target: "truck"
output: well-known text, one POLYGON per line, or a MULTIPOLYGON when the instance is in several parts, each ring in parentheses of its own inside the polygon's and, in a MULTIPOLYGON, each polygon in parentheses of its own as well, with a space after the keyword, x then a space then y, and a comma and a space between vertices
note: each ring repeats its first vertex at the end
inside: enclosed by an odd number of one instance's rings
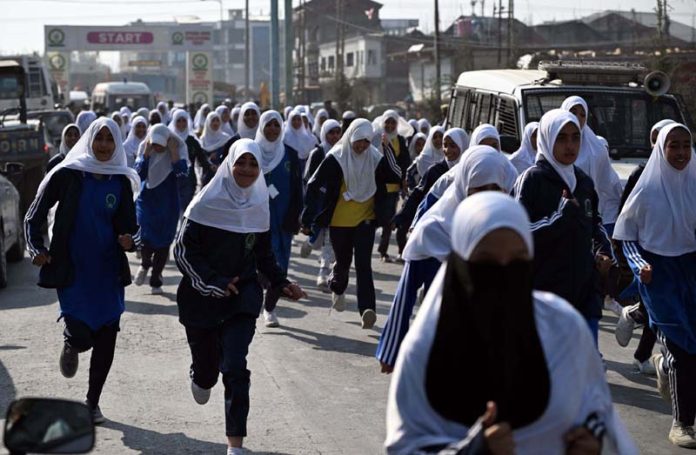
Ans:
POLYGON ((16 186, 20 196, 20 212, 23 217, 35 197, 39 185, 44 176, 48 157, 48 147, 45 141, 43 126, 39 120, 28 120, 26 100, 26 73, 24 67, 14 60, 0 60, 0 101, 4 109, 0 110, 0 169, 6 169, 10 166, 14 169, 21 169, 21 172, 13 172, 11 177, 12 183, 16 186))

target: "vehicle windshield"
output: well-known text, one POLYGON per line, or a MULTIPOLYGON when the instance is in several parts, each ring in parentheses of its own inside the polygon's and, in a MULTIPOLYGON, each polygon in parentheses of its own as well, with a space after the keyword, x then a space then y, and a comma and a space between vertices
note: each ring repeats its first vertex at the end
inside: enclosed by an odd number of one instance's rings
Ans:
POLYGON ((660 120, 669 118, 680 122, 684 122, 677 103, 675 99, 665 96, 654 98, 641 91, 630 92, 592 91, 580 91, 576 90, 565 92, 561 90, 535 91, 526 91, 524 96, 525 110, 527 116, 526 122, 538 121, 544 113, 552 109, 560 107, 564 99, 573 95, 581 96, 587 103, 590 109, 588 124, 597 135, 602 136, 609 142, 611 149, 651 150, 649 138, 649 133, 652 126, 660 120))
POLYGON ((43 117, 44 126, 47 130, 53 141, 60 140, 62 135, 63 130, 67 124, 71 123, 71 118, 67 115, 47 115, 43 117))
POLYGON ((0 77, 0 100, 17 100, 20 95, 20 86, 17 79, 17 76, 13 74, 2 74, 0 77))
POLYGON ((115 111, 124 106, 128 107, 133 111, 143 107, 151 109, 149 95, 109 95, 107 105, 110 111, 115 111))

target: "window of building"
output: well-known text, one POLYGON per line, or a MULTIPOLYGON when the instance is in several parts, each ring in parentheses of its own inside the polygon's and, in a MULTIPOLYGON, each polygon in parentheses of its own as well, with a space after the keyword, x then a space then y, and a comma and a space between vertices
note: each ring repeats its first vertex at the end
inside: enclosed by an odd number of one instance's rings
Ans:
POLYGON ((370 49, 370 50, 367 51, 367 65, 375 65, 377 62, 376 52, 375 51, 370 49))
POLYGON ((326 59, 325 57, 321 57, 320 64, 320 69, 323 71, 327 70, 326 69, 326 59))
POLYGON ((328 68, 329 70, 333 70, 335 66, 335 56, 329 56, 328 59, 328 68))
POLYGON ((353 67, 354 65, 354 53, 351 52, 351 53, 346 54, 346 67, 353 67))

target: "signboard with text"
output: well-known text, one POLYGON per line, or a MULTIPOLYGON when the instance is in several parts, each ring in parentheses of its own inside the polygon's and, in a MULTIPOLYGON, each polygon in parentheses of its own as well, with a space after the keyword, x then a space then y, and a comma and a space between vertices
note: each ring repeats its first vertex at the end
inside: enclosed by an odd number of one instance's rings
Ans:
POLYGON ((213 27, 209 26, 193 24, 176 24, 160 26, 76 26, 48 25, 44 27, 46 52, 95 51, 125 51, 129 50, 140 51, 192 51, 199 50, 204 51, 212 49, 213 27))
POLYGON ((187 79, 186 90, 186 97, 187 103, 211 103, 213 100, 213 83, 212 60, 212 54, 208 52, 187 52, 187 58, 186 75, 187 79))
POLYGON ((48 70, 63 94, 67 98, 69 94, 70 88, 69 72, 70 72, 70 52, 47 52, 46 57, 48 70))

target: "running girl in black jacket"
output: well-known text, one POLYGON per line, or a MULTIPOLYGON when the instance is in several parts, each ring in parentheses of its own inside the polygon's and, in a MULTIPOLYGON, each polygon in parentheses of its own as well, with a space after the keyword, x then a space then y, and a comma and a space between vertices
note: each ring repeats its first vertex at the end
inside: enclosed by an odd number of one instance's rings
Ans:
POLYGON ((34 265, 41 267, 38 286, 57 289, 61 316, 65 322, 65 340, 60 359, 60 368, 62 375, 69 378, 75 376, 78 366, 78 353, 92 349, 87 403, 92 410, 95 423, 103 423, 104 419, 99 407, 99 399, 113 360, 120 317, 124 310, 124 287, 131 283, 131 275, 125 252, 133 249, 133 236, 138 231, 133 196, 139 190, 140 180, 136 172, 128 167, 118 125, 111 119, 101 118, 92 123, 64 160, 45 177, 25 218, 25 230, 28 249, 34 265), (48 211, 57 204, 52 239, 47 249, 43 242, 42 228, 46 221, 48 211))
POLYGON ((258 281, 257 271, 262 273, 271 281, 271 285, 296 301, 305 295, 301 288, 286 279, 286 274, 277 264, 271 245, 269 197, 265 180, 261 174, 261 152, 258 144, 249 139, 240 139, 234 144, 212 180, 193 200, 186 211, 184 222, 175 247, 176 262, 183 275, 177 294, 180 321, 185 327, 192 358, 190 371, 192 395, 197 403, 205 404, 210 396, 210 391, 222 373, 225 392, 225 413, 228 454, 241 454, 249 409, 250 372, 247 368, 246 358, 263 302, 263 291, 258 281))
POLYGON ((582 171, 573 164, 578 157, 581 140, 581 130, 577 118, 567 111, 551 110, 541 118, 538 133, 538 148, 540 155, 535 165, 523 173, 516 183, 515 196, 528 210, 535 244, 534 273, 535 289, 552 292, 566 299, 584 316, 597 342, 599 320, 603 314, 598 285, 598 268, 608 268, 611 264, 611 247, 598 210, 598 200, 592 180, 582 171))

